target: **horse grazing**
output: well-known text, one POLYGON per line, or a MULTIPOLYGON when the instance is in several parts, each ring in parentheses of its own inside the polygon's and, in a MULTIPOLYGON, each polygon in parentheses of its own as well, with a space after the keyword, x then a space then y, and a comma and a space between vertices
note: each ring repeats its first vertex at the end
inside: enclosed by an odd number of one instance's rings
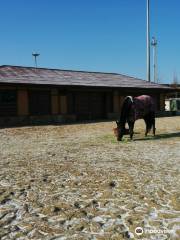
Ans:
POLYGON ((125 97, 122 107, 119 121, 116 121, 117 126, 118 127, 114 129, 114 132, 116 136, 118 141, 122 140, 123 135, 127 134, 128 130, 128 129, 124 128, 127 122, 129 126, 129 128, 130 139, 132 140, 133 136, 134 124, 136 120, 140 119, 144 119, 146 126, 145 136, 147 136, 148 132, 153 128, 153 133, 155 137, 155 106, 152 97, 151 97, 147 95, 140 95, 142 96, 135 97, 129 96, 125 97))

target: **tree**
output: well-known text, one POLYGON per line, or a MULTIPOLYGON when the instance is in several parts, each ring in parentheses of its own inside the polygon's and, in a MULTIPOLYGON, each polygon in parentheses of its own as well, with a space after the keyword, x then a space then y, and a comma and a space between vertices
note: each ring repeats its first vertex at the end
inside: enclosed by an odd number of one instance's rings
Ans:
MULTIPOLYGON (((171 84, 171 86, 175 89, 177 89, 179 88, 179 84, 180 84, 178 77, 176 73, 174 73, 173 80, 171 84)), ((178 96, 178 89, 177 91, 175 94, 176 99, 178 96)))
POLYGON ((178 77, 176 73, 174 73, 173 78, 172 84, 171 82, 172 87, 177 88, 179 83, 179 81, 178 77))

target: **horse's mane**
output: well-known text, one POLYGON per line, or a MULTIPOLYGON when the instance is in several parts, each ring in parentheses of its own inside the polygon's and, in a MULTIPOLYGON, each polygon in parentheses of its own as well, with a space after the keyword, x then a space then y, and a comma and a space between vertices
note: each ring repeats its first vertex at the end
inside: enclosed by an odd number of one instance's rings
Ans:
POLYGON ((122 105, 120 117, 120 121, 119 121, 121 125, 121 127, 125 128, 125 124, 127 120, 128 115, 133 102, 133 98, 131 96, 127 96, 124 100, 122 105))

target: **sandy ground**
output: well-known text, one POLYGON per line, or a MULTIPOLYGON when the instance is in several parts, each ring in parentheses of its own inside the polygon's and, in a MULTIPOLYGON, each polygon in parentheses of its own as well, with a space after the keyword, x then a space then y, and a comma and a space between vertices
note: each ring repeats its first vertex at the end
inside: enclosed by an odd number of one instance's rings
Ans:
POLYGON ((180 239, 180 176, 179 172, 180 166, 180 117, 157 118, 157 134, 155 138, 150 134, 146 139, 144 135, 144 121, 136 121, 134 141, 130 141, 127 135, 122 142, 117 142, 112 131, 115 126, 114 122, 105 122, 59 126, 46 126, 0 129, 0 239, 23 239, 45 240, 54 239, 58 240, 75 239, 79 240, 112 239, 142 239, 146 240, 153 239, 180 239), (135 227, 141 227, 145 233, 139 236, 135 233, 135 227))

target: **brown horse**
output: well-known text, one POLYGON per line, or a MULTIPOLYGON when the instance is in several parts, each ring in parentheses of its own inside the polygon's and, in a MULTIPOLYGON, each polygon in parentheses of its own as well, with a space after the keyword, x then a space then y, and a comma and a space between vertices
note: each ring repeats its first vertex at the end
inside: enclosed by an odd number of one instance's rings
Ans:
POLYGON ((127 134, 128 130, 128 129, 125 128, 125 124, 128 123, 129 128, 129 132, 131 140, 132 140, 133 136, 134 124, 136 120, 140 119, 144 119, 146 126, 145 136, 147 136, 148 132, 153 128, 153 133, 155 136, 155 106, 152 97, 151 97, 147 95, 142 95, 137 97, 127 96, 124 100, 121 111, 120 118, 117 122, 116 120, 117 128, 113 129, 116 136, 118 141, 122 140, 123 135, 127 134))

